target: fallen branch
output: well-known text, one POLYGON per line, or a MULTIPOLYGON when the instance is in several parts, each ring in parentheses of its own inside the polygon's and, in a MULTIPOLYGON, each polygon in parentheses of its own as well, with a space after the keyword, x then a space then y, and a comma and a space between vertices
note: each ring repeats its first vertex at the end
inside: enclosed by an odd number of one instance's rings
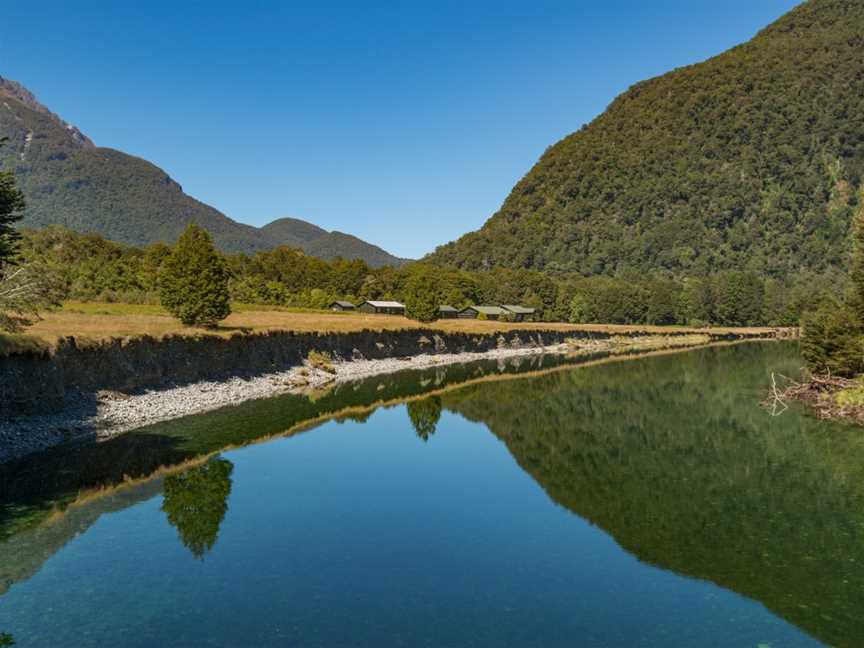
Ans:
POLYGON ((834 395, 844 390, 862 387, 862 383, 850 379, 824 374, 808 374, 803 382, 799 382, 785 376, 772 374, 769 395, 762 404, 771 408, 771 415, 776 416, 786 411, 789 403, 795 401, 804 403, 822 419, 842 419, 864 424, 864 405, 839 405, 834 395), (777 377, 783 378, 784 384, 778 386, 777 377))

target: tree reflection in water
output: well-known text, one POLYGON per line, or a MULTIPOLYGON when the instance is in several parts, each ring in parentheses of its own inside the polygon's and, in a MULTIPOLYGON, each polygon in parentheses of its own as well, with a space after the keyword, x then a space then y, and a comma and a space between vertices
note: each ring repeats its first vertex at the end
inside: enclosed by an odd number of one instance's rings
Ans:
POLYGON ((162 508, 170 524, 177 528, 181 541, 192 553, 196 559, 200 559, 215 546, 221 523, 228 509, 228 498, 231 493, 233 464, 229 461, 221 458, 215 458, 202 465, 165 478, 162 508))
POLYGON ((407 403, 407 411, 413 427, 418 437, 424 441, 428 441, 429 437, 435 433, 436 428, 441 416, 442 406, 441 398, 438 396, 433 396, 425 399, 411 401, 407 403))

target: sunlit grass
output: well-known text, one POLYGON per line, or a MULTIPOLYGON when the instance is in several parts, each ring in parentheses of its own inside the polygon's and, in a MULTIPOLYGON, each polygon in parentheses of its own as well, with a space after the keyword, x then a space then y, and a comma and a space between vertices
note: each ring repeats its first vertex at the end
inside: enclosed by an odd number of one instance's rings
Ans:
POLYGON ((593 324, 575 325, 559 323, 510 323, 490 321, 453 319, 424 324, 399 316, 373 315, 355 312, 351 313, 237 303, 232 305, 232 314, 214 329, 186 327, 173 318, 160 305, 92 302, 67 302, 58 310, 44 314, 43 319, 29 328, 26 335, 0 342, 0 350, 35 348, 34 345, 56 344, 59 339, 72 336, 81 343, 95 343, 113 338, 132 338, 146 336, 157 338, 178 335, 195 337, 216 335, 225 337, 238 334, 289 331, 300 333, 345 333, 362 331, 435 330, 452 333, 491 334, 524 330, 578 332, 621 335, 642 334, 646 335, 727 334, 751 335, 773 330, 764 328, 723 328, 695 329, 677 326, 619 325, 593 324))

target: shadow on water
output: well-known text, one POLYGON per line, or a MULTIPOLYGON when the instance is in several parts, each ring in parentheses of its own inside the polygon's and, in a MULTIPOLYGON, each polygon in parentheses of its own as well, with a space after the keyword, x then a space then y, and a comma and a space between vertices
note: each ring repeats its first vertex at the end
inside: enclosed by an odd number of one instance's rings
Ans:
POLYGON ((150 427, 103 443, 54 450, 0 468, 0 578, 0 592, 34 574, 46 559, 105 512, 121 509, 163 493, 163 511, 192 555, 202 558, 216 541, 231 488, 232 463, 213 454, 223 449, 311 426, 327 416, 364 422, 379 404, 408 399, 407 410, 414 432, 431 443, 443 410, 486 425, 507 447, 518 463, 558 504, 598 526, 639 559, 677 573, 709 581, 754 599, 822 642, 848 647, 864 636, 864 462, 864 436, 859 429, 823 423, 793 410, 773 419, 758 404, 771 371, 794 372, 800 364, 791 344, 744 344, 601 365, 578 371, 550 371, 513 380, 475 379, 549 369, 569 362, 559 357, 526 357, 513 364, 480 363, 401 373, 340 385, 314 396, 288 396, 253 402, 150 427), (71 506, 49 524, 38 524, 89 490, 107 489, 85 505, 71 506), (131 480, 144 480, 128 488, 114 488, 131 480))

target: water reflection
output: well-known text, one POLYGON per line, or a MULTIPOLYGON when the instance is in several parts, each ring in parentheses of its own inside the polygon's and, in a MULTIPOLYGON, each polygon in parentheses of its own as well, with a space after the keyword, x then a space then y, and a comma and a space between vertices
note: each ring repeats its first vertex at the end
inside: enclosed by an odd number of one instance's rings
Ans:
MULTIPOLYGON (((73 508, 54 525, 33 527, 31 522, 73 492, 151 474, 160 466, 193 460, 201 455, 335 414, 338 420, 364 424, 378 403, 412 396, 405 406, 414 433, 425 442, 434 435, 445 410, 486 426, 554 502, 605 530, 622 547, 643 561, 683 575, 703 579, 756 600, 812 636, 831 645, 852 646, 864 635, 864 488, 864 437, 860 430, 822 423, 793 410, 774 419, 757 406, 769 372, 794 373, 800 363, 790 345, 753 344, 697 351, 510 380, 493 379, 460 386, 466 380, 502 372, 495 364, 442 368, 341 385, 314 398, 290 397, 261 401, 151 428, 101 444, 53 453, 0 470, 0 527, 9 539, 0 545, 0 587, 30 577, 44 560, 106 511, 130 505, 163 492, 162 510, 194 557, 200 559, 216 545, 232 488, 233 463, 219 456, 161 481, 151 480, 73 508), (450 382, 458 386, 421 396, 450 382)), ((525 359, 528 369, 540 368, 533 359, 525 359)), ((519 371, 510 363, 502 371, 519 371)))
POLYGON ((170 524, 176 528, 182 542, 191 552, 196 559, 203 559, 204 555, 214 547, 219 533, 219 528, 228 510, 228 500, 231 490, 233 465, 230 461, 220 458, 212 458, 203 465, 191 468, 181 473, 169 476, 164 480, 162 509, 170 524))
POLYGON ((468 387, 443 396, 444 407, 485 425, 505 443, 513 456, 554 501, 604 529, 639 559, 685 575, 705 579, 759 601, 809 634, 835 646, 861 645, 864 637, 864 439, 860 428, 832 425, 792 412, 774 419, 757 405, 771 370, 795 372, 798 358, 779 356, 777 347, 752 345, 728 349, 716 349, 595 368, 589 371, 556 372, 523 381, 494 382, 468 387))
POLYGON ((441 398, 436 395, 424 399, 409 401, 406 406, 410 421, 418 437, 425 442, 435 433, 436 427, 441 417, 442 407, 441 398))

